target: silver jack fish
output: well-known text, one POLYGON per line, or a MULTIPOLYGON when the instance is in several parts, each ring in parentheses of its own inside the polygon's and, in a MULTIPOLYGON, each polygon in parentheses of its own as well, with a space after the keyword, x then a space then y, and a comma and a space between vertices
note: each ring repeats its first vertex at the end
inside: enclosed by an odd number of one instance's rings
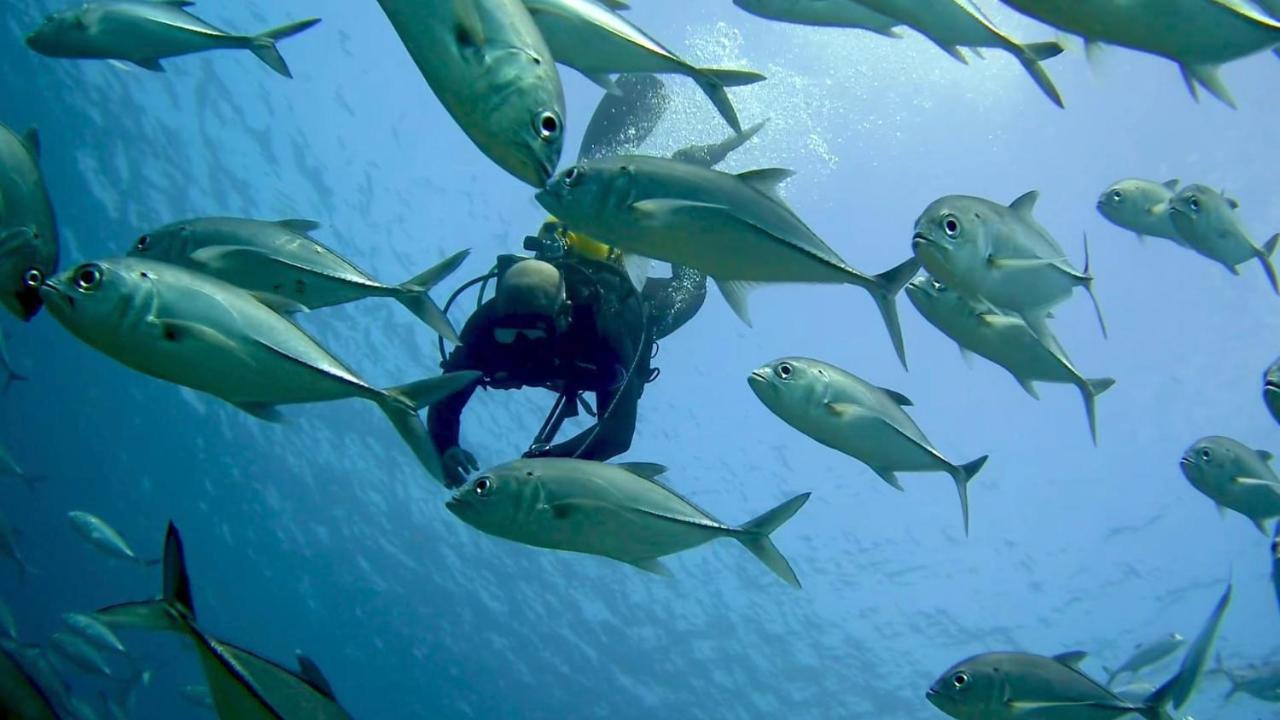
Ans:
POLYGON ((1214 671, 1220 673, 1228 680, 1230 686, 1223 699, 1229 700, 1240 692, 1266 702, 1276 703, 1280 701, 1280 665, 1273 663, 1233 670, 1226 667, 1219 654, 1214 671))
POLYGON ((912 245, 915 255, 927 271, 946 285, 977 303, 990 305, 1019 314, 1039 336, 1050 337, 1045 318, 1051 309, 1069 297, 1075 288, 1083 287, 1092 299, 1104 337, 1107 329, 1092 289, 1093 278, 1089 273, 1087 238, 1085 245, 1085 269, 1080 272, 1071 266, 1062 249, 1045 228, 1032 215, 1039 192, 1031 191, 1019 197, 1007 207, 981 198, 957 195, 944 197, 931 203, 916 221, 912 245))
POLYGON ((1249 518, 1264 535, 1271 536, 1265 524, 1267 520, 1280 516, 1280 481, 1270 466, 1273 456, 1265 450, 1253 450, 1235 440, 1220 436, 1209 436, 1199 440, 1184 452, 1180 462, 1181 471, 1193 487, 1215 502, 1221 511, 1233 510, 1249 518))
POLYGON ((64 624, 99 648, 123 654, 127 653, 126 648, 110 628, 91 616, 80 613, 64 613, 61 617, 64 624))
POLYGON ((82 511, 70 511, 67 517, 74 531, 94 548, 106 556, 138 563, 145 566, 153 566, 160 564, 160 558, 146 559, 139 556, 116 530, 105 521, 95 515, 82 511))
POLYGON ((1104 668, 1108 673, 1106 684, 1110 688, 1118 677, 1125 674, 1136 674, 1146 668, 1156 664, 1177 652, 1187 642, 1179 633, 1172 633, 1135 647, 1133 653, 1121 664, 1114 669, 1104 668))
POLYGON ((1186 704, 1200 679, 1232 594, 1229 584, 1201 631, 1188 650, 1178 672, 1148 696, 1137 702, 1125 699, 1081 671, 1079 665, 1087 657, 1085 652, 1069 652, 1050 657, 1020 652, 993 652, 974 656, 952 666, 933 683, 926 694, 927 700, 944 713, 958 720, 1119 720, 1134 713, 1147 720, 1172 720, 1167 708, 1180 708, 1186 704))
POLYGON ((77 668, 86 673, 110 679, 115 677, 105 659, 83 638, 76 634, 57 632, 51 638, 50 646, 57 652, 59 656, 68 661, 77 668))
POLYGON ((39 312, 43 304, 39 291, 40 284, 57 272, 59 256, 58 228, 39 163, 41 150, 39 135, 34 128, 20 136, 0 123, 0 304, 18 319, 28 321, 39 312))
POLYGON ((1198 100, 1198 87, 1202 87, 1231 107, 1236 105, 1218 72, 1221 65, 1274 47, 1280 42, 1280 25, 1245 0, 1038 0, 1004 0, 1007 4, 1028 15, 1068 33, 1083 37, 1090 52, 1099 43, 1119 45, 1170 59, 1179 65, 1188 90, 1198 100))
POLYGON ((1020 317, 996 312, 979 306, 932 277, 924 276, 913 279, 906 288, 907 297, 925 319, 957 343, 961 349, 980 355, 1008 371, 1030 396, 1040 399, 1033 383, 1037 381, 1073 385, 1078 389, 1084 402, 1091 436, 1096 445, 1096 398, 1116 382, 1110 378, 1086 379, 1075 367, 1055 337, 1036 333, 1020 317))
POLYGON ((739 133, 729 137, 717 143, 691 145, 678 150, 670 156, 675 160, 693 164, 708 168, 713 168, 721 163, 732 153, 754 138, 767 122, 761 121, 739 133))
POLYGON ((386 285, 375 280, 357 266, 308 235, 321 226, 314 221, 293 219, 274 222, 237 218, 196 218, 173 223, 141 236, 127 254, 188 267, 249 291, 260 301, 278 311, 315 310, 373 297, 392 297, 449 342, 459 343, 456 331, 438 305, 426 293, 456 270, 469 254, 470 250, 459 251, 430 269, 399 285, 386 285))
POLYGON ((1131 178, 1115 182, 1100 194, 1096 205, 1098 212, 1112 224, 1135 233, 1140 241, 1147 236, 1166 238, 1186 248, 1186 243, 1178 233, 1169 214, 1169 204, 1178 188, 1179 182, 1176 178, 1162 183, 1136 178, 1131 178))
POLYGON ((438 456, 417 413, 430 403, 447 396, 474 381, 478 373, 454 373, 380 391, 368 385, 297 326, 233 285, 178 266, 137 258, 120 258, 84 264, 48 282, 42 291, 56 319, 76 337, 128 367, 151 376, 214 395, 261 419, 280 420, 277 406, 352 398, 372 400, 383 412, 432 476, 443 478, 438 456))
POLYGON ((1055 41, 1026 44, 1022 44, 1006 35, 967 2, 955 0, 855 0, 858 4, 912 27, 954 58, 963 63, 968 61, 958 48, 991 48, 1007 52, 1019 62, 1044 94, 1057 106, 1064 107, 1063 101, 1052 81, 1040 63, 1061 54, 1064 48, 1055 41))
POLYGON ((963 465, 955 465, 935 449, 920 429, 902 408, 913 404, 905 396, 870 384, 848 372, 824 362, 807 358, 792 357, 774 361, 753 371, 748 378, 749 386, 768 409, 791 426, 820 443, 861 461, 894 489, 904 490, 896 476, 896 472, 945 472, 953 478, 959 495, 966 536, 969 529, 968 483, 984 466, 988 458, 984 456, 963 465))
POLYGON ((878 306, 901 363, 906 364, 895 296, 920 268, 913 258, 880 275, 870 276, 850 266, 793 212, 774 191, 777 185, 794 174, 787 170, 765 169, 733 175, 675 160, 638 156, 622 156, 586 162, 562 172, 536 196, 541 205, 576 231, 599 238, 627 252, 700 270, 711 276, 736 314, 750 325, 746 296, 757 284, 782 282, 851 284, 869 291, 878 306))
POLYGON ((255 35, 238 35, 226 32, 195 16, 185 9, 196 3, 183 0, 94 0, 79 7, 50 14, 41 26, 27 37, 27 45, 36 52, 50 57, 82 59, 105 59, 125 61, 154 72, 164 72, 160 60, 213 50, 242 49, 250 51, 273 70, 286 78, 292 77, 289 67, 278 51, 277 42, 300 33, 318 24, 320 20, 314 18, 296 22, 255 35))
POLYGON ((188 637, 196 649, 215 710, 222 720, 280 720, 284 719, 339 720, 351 717, 338 703, 331 686, 316 664, 302 654, 298 656, 299 671, 293 671, 242 648, 211 637, 198 627, 191 586, 184 555, 181 537, 176 527, 170 522, 165 541, 163 591, 159 600, 119 604, 101 609, 94 614, 103 622, 116 628, 175 632, 188 637))
POLYGON ((522 0, 549 46, 556 62, 575 69, 610 93, 619 93, 612 80, 613 75, 623 73, 683 74, 696 82, 732 129, 740 133, 742 128, 725 88, 753 84, 764 80, 765 76, 751 71, 701 68, 688 63, 613 10, 591 0, 522 0))
POLYGON ((382 8, 431 89, 474 144, 501 168, 533 187, 542 187, 555 171, 562 153, 565 115, 563 91, 552 54, 520 0, 378 0, 382 8))
POLYGON ((1204 185, 1195 184, 1186 186, 1169 201, 1170 216, 1173 224, 1188 247, 1200 254, 1219 263, 1234 275, 1240 275, 1237 266, 1254 258, 1261 264, 1274 291, 1280 295, 1280 289, 1271 258, 1280 242, 1280 234, 1273 235, 1262 247, 1258 247, 1240 223, 1236 211, 1238 205, 1235 201, 1204 185))
POLYGON ((667 471, 664 466, 641 463, 612 464, 565 458, 520 459, 491 469, 472 479, 447 502, 447 508, 464 522, 487 534, 532 546, 596 555, 617 560, 656 574, 671 575, 659 559, 726 536, 738 541, 779 577, 796 588, 801 586, 791 567, 769 537, 804 505, 810 494, 799 495, 739 527, 724 524, 656 479, 667 471))
POLYGON ((899 20, 872 10, 852 0, 733 0, 736 6, 749 13, 765 19, 788 23, 821 27, 834 27, 866 30, 890 38, 900 38, 901 34, 895 28, 902 24, 899 20))
POLYGON ((663 81, 653 74, 626 74, 616 78, 615 83, 618 93, 604 95, 595 109, 582 138, 578 155, 579 160, 596 159, 629 151, 641 145, 652 133, 669 108, 671 99, 663 81))

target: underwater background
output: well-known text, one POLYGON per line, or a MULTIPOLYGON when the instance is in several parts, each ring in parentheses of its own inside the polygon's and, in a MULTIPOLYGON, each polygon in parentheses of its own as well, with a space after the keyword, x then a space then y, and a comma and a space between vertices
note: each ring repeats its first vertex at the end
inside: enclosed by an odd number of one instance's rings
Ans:
MULTIPOLYGON (((1009 201, 1031 188, 1043 191, 1036 215, 1082 267, 1081 235, 1088 232, 1097 293, 1111 333, 1105 341, 1083 296, 1056 309, 1058 334, 1084 375, 1116 377, 1117 386, 1099 399, 1099 448, 1091 445, 1075 389, 1044 385, 1037 403, 995 365, 972 363, 900 298, 911 372, 899 368, 871 302, 853 288, 785 285, 756 293, 750 330, 714 292, 694 322, 660 344, 661 378, 646 389, 630 459, 670 465, 669 483, 731 523, 744 520, 801 491, 814 499, 774 537, 805 585, 793 591, 732 542, 717 542, 667 561, 677 577, 667 581, 600 558, 542 551, 478 534, 444 510, 447 493, 426 475, 371 404, 352 401, 287 408, 287 424, 265 424, 220 401, 136 374, 70 337, 46 312, 29 325, 0 317, 16 369, 31 378, 0 397, 0 440, 28 472, 48 477, 34 495, 15 481, 0 486, 0 504, 35 571, 22 581, 11 562, 0 566, 0 589, 28 643, 58 630, 60 613, 157 595, 160 570, 105 560, 71 531, 65 513, 83 509, 110 521, 143 556, 158 557, 167 520, 182 527, 202 628, 285 662, 300 648, 321 665, 355 718, 939 718, 923 693, 954 660, 986 650, 1090 651, 1089 672, 1124 659, 1134 644, 1171 631, 1194 636, 1229 576, 1237 588, 1216 647, 1230 663, 1276 660, 1280 630, 1266 541, 1238 514, 1224 518, 1180 476, 1177 459, 1193 439, 1217 433, 1278 451, 1280 432, 1260 401, 1261 373, 1280 351, 1280 304, 1253 262, 1236 277, 1163 239, 1140 243, 1095 212, 1097 193, 1121 177, 1176 178, 1228 190, 1258 241, 1280 228, 1275 109, 1280 65, 1267 53, 1224 69, 1240 109, 1191 101, 1171 63, 1115 48, 1091 68, 1077 44, 1047 66, 1068 105, 1059 111, 1002 52, 964 67, 912 32, 897 42, 861 32, 786 26, 751 17, 724 1, 643 0, 632 18, 696 64, 758 69, 769 81, 730 92, 745 125, 768 118, 768 126, 722 168, 788 167, 800 173, 783 191, 799 215, 855 266, 877 272, 908 257, 913 220, 932 199, 955 192, 1009 201), (759 403, 745 384, 749 370, 785 354, 819 357, 914 399, 913 417, 949 458, 992 457, 971 488, 973 534, 964 538, 952 483, 942 474, 908 475, 901 495, 859 463, 795 433, 759 403)), ((443 111, 373 1, 204 2, 195 9, 215 25, 252 31, 315 14, 325 23, 282 46, 297 79, 279 79, 248 53, 217 53, 169 61, 167 75, 37 57, 21 40, 58 2, 8 0, 0 5, 0 123, 41 129, 44 171, 62 229, 63 265, 124 253, 142 232, 184 217, 313 218, 326 226, 316 236, 381 280, 400 282, 465 246, 474 250, 466 266, 432 294, 439 298, 510 251, 546 217, 527 188, 486 160, 443 111)), ((377 387, 437 374, 436 337, 392 302, 376 300, 306 314, 302 324, 377 387)), ((519 455, 539 427, 552 394, 482 392, 467 412, 463 440, 486 467, 519 455)), ((177 690, 202 678, 185 639, 129 633, 124 639, 156 676, 138 698, 137 718, 200 717, 177 690)), ((642 150, 656 154, 724 138, 725 129, 691 81, 668 78, 674 108, 642 150)), ((1242 694, 1223 706, 1224 680, 1210 676, 1185 712, 1198 718, 1255 719, 1276 711, 1242 694)), ((562 71, 569 107, 566 165, 601 92, 574 72, 562 71)), ((982 6, 1010 36, 1053 40, 1055 32, 990 1, 982 6)), ((460 327, 473 294, 451 316, 460 327)))

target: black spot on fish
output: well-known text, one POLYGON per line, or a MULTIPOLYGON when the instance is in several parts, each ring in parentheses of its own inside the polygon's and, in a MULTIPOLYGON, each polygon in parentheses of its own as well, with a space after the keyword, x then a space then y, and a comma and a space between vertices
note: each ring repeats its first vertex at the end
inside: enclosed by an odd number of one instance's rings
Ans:
POLYGON ((180 338, 178 332, 171 326, 167 326, 162 333, 166 341, 175 342, 180 338))
POLYGON ((298 295, 302 295, 306 293, 307 287, 306 281, 301 279, 295 280, 295 291, 298 295))
POLYGON ((557 504, 552 507, 552 515, 557 519, 565 519, 569 517, 571 513, 571 511, 569 507, 563 504, 557 504))

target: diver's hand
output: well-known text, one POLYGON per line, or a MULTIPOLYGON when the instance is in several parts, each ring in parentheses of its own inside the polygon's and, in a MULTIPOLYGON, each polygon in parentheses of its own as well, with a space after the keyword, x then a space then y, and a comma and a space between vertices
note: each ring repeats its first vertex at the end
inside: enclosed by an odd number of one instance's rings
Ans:
POLYGON ((449 489, 456 489, 466 483, 468 473, 479 470, 478 463, 474 455, 468 451, 458 446, 454 446, 442 454, 442 464, 446 479, 445 485, 449 489))

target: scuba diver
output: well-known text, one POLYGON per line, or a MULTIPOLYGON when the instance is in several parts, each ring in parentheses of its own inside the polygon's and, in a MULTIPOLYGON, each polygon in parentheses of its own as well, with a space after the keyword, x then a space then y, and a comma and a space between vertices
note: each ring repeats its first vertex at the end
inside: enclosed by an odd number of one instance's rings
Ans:
MULTIPOLYGON (((536 252, 535 257, 500 256, 495 274, 497 293, 474 312, 460 333, 462 342, 441 364, 446 371, 466 369, 482 372, 481 386, 494 389, 544 387, 560 394, 549 416, 524 457, 567 457, 604 461, 628 450, 635 430, 638 402, 646 384, 656 378, 659 371, 651 367, 657 343, 690 320, 702 306, 706 293, 706 277, 677 267, 670 278, 648 278, 640 291, 618 260, 618 253, 592 240, 573 233, 552 218, 536 236, 527 237, 525 247, 536 252), (551 444, 564 421, 577 415, 580 408, 596 416, 596 423, 568 440, 551 444), (581 397, 590 391, 595 397, 594 409, 581 397)), ((459 445, 460 416, 478 385, 431 405, 427 426, 435 446, 441 450, 447 487, 461 486, 469 472, 480 469, 474 456, 459 445)))
MULTIPOLYGON (((675 332, 698 312, 706 297, 706 274, 674 265, 670 278, 647 277, 648 261, 629 257, 550 218, 523 246, 535 256, 499 255, 494 272, 463 285, 453 296, 476 284, 496 280, 496 296, 480 304, 460 332, 461 343, 440 364, 445 372, 473 370, 483 373, 480 382, 430 406, 427 430, 441 454, 446 487, 461 487, 469 473, 480 469, 476 457, 459 445, 461 415, 478 387, 509 389, 540 386, 558 393, 557 401, 524 457, 567 457, 605 461, 628 450, 635 430, 638 404, 644 388, 660 372, 651 366, 660 340, 675 332), (580 409, 596 417, 595 424, 569 439, 552 444, 564 421, 578 415, 580 409), (594 408, 585 401, 585 393, 594 393, 594 408)), ((647 139, 670 104, 663 83, 651 75, 628 75, 617 78, 622 95, 605 95, 588 126, 579 156, 586 159, 629 151, 647 139)), ((711 166, 753 137, 762 124, 715 145, 688 147, 676 153, 676 159, 711 166)))

